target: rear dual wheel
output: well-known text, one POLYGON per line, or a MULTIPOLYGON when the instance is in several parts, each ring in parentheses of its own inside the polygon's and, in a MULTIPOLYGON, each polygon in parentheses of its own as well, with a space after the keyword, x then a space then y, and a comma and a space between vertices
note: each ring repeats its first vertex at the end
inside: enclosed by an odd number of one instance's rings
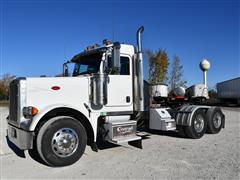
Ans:
POLYGON ((195 111, 192 117, 191 122, 191 126, 181 126, 178 128, 179 134, 180 136, 184 137, 186 136, 190 138, 197 139, 201 138, 204 134, 206 132, 213 134, 219 133, 224 126, 225 117, 220 108, 214 108, 216 107, 212 108, 209 108, 206 113, 205 113, 203 109, 199 109, 195 111))
POLYGON ((218 108, 212 108, 208 109, 206 116, 208 120, 207 128, 207 132, 212 134, 216 134, 219 133, 222 128, 223 128, 224 124, 224 118, 225 118, 220 108, 216 107, 218 108))
POLYGON ((206 131, 207 129, 207 122, 205 112, 201 109, 197 109, 194 113, 191 120, 191 126, 188 126, 184 127, 184 132, 188 138, 198 139, 202 137, 206 131))

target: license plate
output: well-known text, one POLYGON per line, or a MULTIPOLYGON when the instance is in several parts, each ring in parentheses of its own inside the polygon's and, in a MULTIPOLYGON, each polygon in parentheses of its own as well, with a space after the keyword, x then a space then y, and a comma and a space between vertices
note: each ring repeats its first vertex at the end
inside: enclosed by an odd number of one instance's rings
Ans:
POLYGON ((136 131, 136 126, 134 125, 128 125, 124 126, 119 126, 113 127, 113 137, 122 137, 127 136, 134 135, 136 131))

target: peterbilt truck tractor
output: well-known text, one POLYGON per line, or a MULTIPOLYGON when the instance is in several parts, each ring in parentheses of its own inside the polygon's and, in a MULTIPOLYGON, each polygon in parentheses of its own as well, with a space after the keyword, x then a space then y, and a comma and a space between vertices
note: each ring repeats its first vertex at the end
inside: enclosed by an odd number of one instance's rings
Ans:
MULTIPOLYGON (((73 164, 81 157, 85 150, 86 145, 89 145, 94 151, 98 151, 97 141, 107 141, 112 143, 119 144, 126 142, 130 144, 141 148, 142 144, 141 138, 147 134, 137 130, 137 121, 143 121, 144 114, 148 114, 147 119, 148 124, 147 129, 151 130, 172 131, 176 131, 190 138, 198 139, 202 137, 205 132, 213 133, 218 133, 224 126, 225 122, 225 118, 220 108, 202 105, 194 99, 208 98, 207 91, 207 83, 195 85, 187 89, 180 87, 176 88, 171 94, 166 85, 154 85, 150 86, 150 96, 144 97, 143 68, 143 57, 141 37, 144 28, 140 27, 137 32, 137 46, 122 44, 118 42, 111 42, 105 39, 102 47, 96 44, 88 47, 82 52, 76 55, 70 60, 63 64, 63 77, 39 77, 33 78, 27 77, 17 78, 10 83, 10 97, 7 135, 9 140, 16 145, 19 149, 32 151, 38 154, 41 159, 49 166, 64 166, 73 164), (68 68, 68 63, 73 63, 74 67, 73 71, 70 75, 68 68), (145 105, 147 101, 148 106, 145 105)), ((201 66, 203 70, 207 70, 209 66, 207 61, 203 61, 201 66)))

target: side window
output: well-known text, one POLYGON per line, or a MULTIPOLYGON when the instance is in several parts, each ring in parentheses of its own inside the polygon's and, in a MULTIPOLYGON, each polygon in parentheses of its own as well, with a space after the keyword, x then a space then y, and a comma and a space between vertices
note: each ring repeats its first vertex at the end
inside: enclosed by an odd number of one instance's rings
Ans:
MULTIPOLYGON (((120 75, 130 75, 130 59, 127 57, 121 56, 120 59, 121 70, 120 71, 120 75)), ((115 73, 111 71, 112 64, 112 60, 110 56, 108 56, 108 62, 109 74, 113 74, 115 73)))
POLYGON ((130 75, 130 65, 129 58, 127 57, 122 57, 121 56, 120 61, 121 66, 120 75, 130 75))

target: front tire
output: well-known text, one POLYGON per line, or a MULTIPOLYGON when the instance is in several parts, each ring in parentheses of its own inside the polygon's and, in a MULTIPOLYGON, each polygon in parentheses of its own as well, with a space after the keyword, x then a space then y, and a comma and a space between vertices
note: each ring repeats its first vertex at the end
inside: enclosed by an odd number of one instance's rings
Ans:
POLYGON ((197 109, 194 113, 191 120, 191 126, 188 126, 184 127, 184 130, 186 134, 189 138, 198 139, 202 137, 206 131, 207 127, 206 115, 205 114, 203 110, 201 109, 197 109))
POLYGON ((74 163, 79 160, 83 153, 84 153, 87 142, 87 137, 85 129, 80 122, 75 119, 71 117, 65 116, 58 116, 60 117, 55 117, 47 121, 41 128, 38 134, 37 139, 37 149, 40 156, 48 165, 53 166, 65 166, 70 165, 74 163))

